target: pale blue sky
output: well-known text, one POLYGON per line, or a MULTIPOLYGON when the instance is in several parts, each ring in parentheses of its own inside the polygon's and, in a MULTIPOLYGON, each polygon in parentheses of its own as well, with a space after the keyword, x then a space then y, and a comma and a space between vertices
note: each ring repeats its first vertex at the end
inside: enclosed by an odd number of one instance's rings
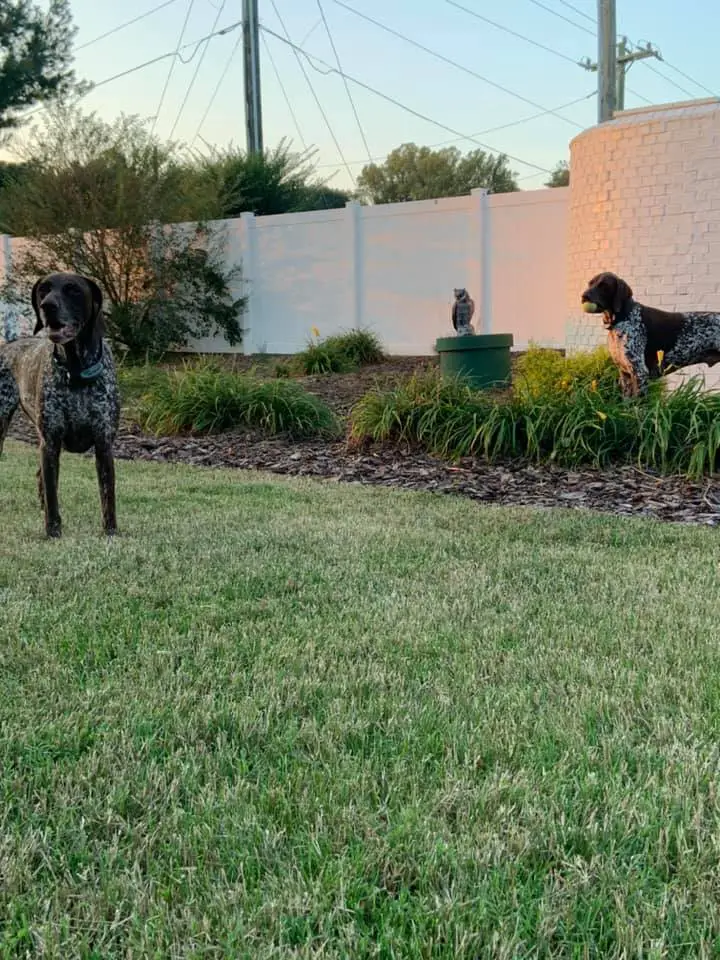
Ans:
MULTIPOLYGON (((342 0, 349 6, 524 97, 537 107, 464 73, 359 18, 333 0, 321 0, 345 72, 459 133, 471 135, 534 115, 594 92, 597 76, 564 59, 597 58, 594 32, 595 0, 456 0, 462 5, 557 52, 550 53, 459 10, 446 0, 342 0)), ((669 62, 697 82, 691 82, 664 63, 648 62, 686 92, 639 63, 629 71, 626 107, 641 106, 645 101, 666 102, 720 93, 720 62, 715 46, 720 29, 720 4, 715 0, 618 0, 618 30, 635 42, 651 40, 669 62)), ((98 81, 174 49, 190 6, 183 44, 201 37, 241 19, 242 0, 173 0, 166 7, 138 23, 78 51, 76 65, 81 78, 98 81)), ((339 187, 350 185, 350 177, 290 48, 268 35, 261 46, 265 144, 273 145, 285 135, 300 147, 300 138, 268 54, 269 49, 306 144, 316 146, 323 169, 339 187)), ((176 62, 157 122, 158 133, 191 142, 240 34, 238 30, 211 40, 182 115, 177 115, 203 49, 187 64, 176 62)), ((594 97, 559 112, 578 127, 551 115, 477 136, 488 146, 547 169, 567 156, 569 139, 597 118, 594 97)), ((372 157, 381 157, 404 140, 431 145, 458 139, 446 131, 350 84, 372 157)), ((85 106, 110 119, 122 112, 155 115, 171 61, 167 59, 102 87, 86 97, 85 106)), ((318 97, 353 174, 358 174, 368 156, 340 76, 320 74, 306 65, 318 97)), ((239 46, 199 133, 212 144, 244 143, 242 55, 239 46)), ((157 5, 162 0, 72 0, 80 45, 157 5)), ((274 0, 293 41, 332 65, 335 56, 321 20, 318 0, 274 0)), ((514 160, 512 164, 527 189, 541 185, 547 174, 514 160)), ((284 33, 271 0, 260 0, 260 22, 273 32, 284 33)), ((458 147, 469 150, 478 144, 460 139, 458 147)))

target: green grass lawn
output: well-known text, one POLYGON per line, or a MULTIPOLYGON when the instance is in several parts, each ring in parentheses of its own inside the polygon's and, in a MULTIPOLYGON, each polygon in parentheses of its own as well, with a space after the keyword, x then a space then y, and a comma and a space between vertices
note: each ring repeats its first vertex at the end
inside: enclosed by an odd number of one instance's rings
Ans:
POLYGON ((230 472, 118 463, 120 538, 108 544, 102 539, 93 461, 66 455, 60 472, 65 539, 45 543, 35 496, 35 451, 10 442, 0 465, 0 958, 348 958, 703 957, 720 951, 720 621, 718 617, 719 532, 568 513, 484 508, 463 500, 230 472))

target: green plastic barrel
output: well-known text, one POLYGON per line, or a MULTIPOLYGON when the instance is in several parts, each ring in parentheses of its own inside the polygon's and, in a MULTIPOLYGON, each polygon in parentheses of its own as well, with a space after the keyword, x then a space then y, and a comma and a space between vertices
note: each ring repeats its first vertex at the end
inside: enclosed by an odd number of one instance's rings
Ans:
POLYGON ((443 376, 460 376, 476 389, 490 389, 509 385, 511 381, 511 348, 513 344, 513 334, 488 334, 486 335, 458 336, 437 339, 436 347, 440 360, 440 371, 443 376))

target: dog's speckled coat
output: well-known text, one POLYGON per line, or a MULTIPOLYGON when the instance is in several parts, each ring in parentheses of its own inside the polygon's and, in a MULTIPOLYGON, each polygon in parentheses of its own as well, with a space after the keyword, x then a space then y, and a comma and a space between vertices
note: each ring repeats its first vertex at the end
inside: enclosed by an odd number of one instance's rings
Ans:
POLYGON ((22 338, 0 345, 0 449, 12 415, 19 404, 37 429, 40 441, 40 468, 38 472, 38 489, 45 516, 46 534, 51 537, 61 536, 61 523, 57 493, 60 451, 82 453, 94 448, 104 529, 109 536, 116 532, 115 480, 113 447, 120 420, 120 399, 115 368, 110 347, 103 341, 100 325, 102 294, 93 281, 75 274, 59 273, 40 279, 33 289, 32 300, 37 319, 34 336, 22 338), (46 326, 50 335, 36 336, 46 326))
POLYGON ((646 394, 649 380, 688 366, 705 363, 711 366, 720 361, 720 313, 698 312, 676 313, 663 311, 640 304, 634 300, 632 290, 626 282, 612 273, 604 272, 592 278, 580 300, 595 304, 603 314, 603 321, 608 331, 608 345, 610 353, 620 371, 621 388, 626 396, 646 394))

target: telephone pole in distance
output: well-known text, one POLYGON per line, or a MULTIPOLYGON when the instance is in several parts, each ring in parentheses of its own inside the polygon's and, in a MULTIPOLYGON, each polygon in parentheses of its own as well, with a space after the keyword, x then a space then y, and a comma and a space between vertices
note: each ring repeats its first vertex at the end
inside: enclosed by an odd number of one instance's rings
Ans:
POLYGON ((625 101, 625 75, 632 64, 636 61, 651 58, 662 60, 660 53, 650 42, 631 50, 625 35, 618 41, 616 35, 616 0, 598 0, 598 59, 595 64, 587 58, 580 62, 580 66, 589 71, 598 73, 598 122, 602 123, 612 119, 615 110, 623 110, 625 101))
POLYGON ((247 154, 262 154, 263 148, 260 66, 258 0, 243 0, 243 38, 246 140, 247 154))

